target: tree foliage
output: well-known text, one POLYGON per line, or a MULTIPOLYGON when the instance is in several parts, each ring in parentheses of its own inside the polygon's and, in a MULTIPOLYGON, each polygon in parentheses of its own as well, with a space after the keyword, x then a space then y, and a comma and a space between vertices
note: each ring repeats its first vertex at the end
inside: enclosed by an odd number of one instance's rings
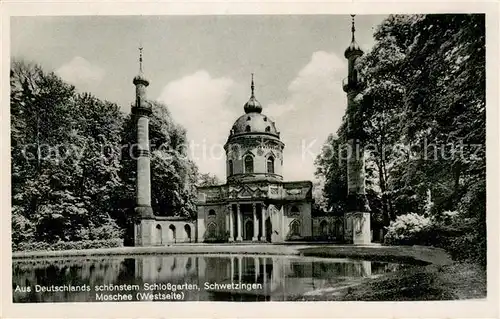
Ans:
MULTIPOLYGON (((379 25, 374 35, 376 41, 372 50, 360 58, 356 66, 363 80, 362 100, 365 105, 363 111, 366 151, 370 155, 367 159, 367 180, 375 182, 371 188, 377 196, 369 198, 371 206, 373 201, 380 201, 380 213, 386 226, 398 216, 412 213, 436 217, 446 211, 458 211, 462 218, 472 218, 475 222, 468 231, 477 235, 471 242, 479 248, 485 249, 485 180, 486 176, 485 133, 486 127, 485 94, 485 16, 480 14, 454 14, 434 15, 390 15, 379 25)), ((317 158, 318 174, 326 178, 325 195, 331 206, 339 205, 345 200, 346 192, 340 194, 336 183, 343 182, 344 167, 329 160, 322 160, 324 152, 317 158)), ((336 135, 345 135, 345 127, 341 127, 336 135)), ((326 144, 330 146, 333 142, 330 137, 326 144)))
POLYGON ((201 187, 208 186, 212 186, 221 185, 222 183, 218 177, 209 173, 203 173, 201 174, 200 174, 198 179, 197 186, 201 187))
MULTIPOLYGON (((135 161, 131 156, 131 148, 136 141, 134 117, 123 113, 118 105, 97 98, 87 93, 80 93, 53 73, 46 73, 37 65, 14 60, 11 67, 11 158, 12 184, 12 238, 15 245, 30 241, 56 242, 62 241, 103 240, 121 237, 132 221, 135 202, 135 161)), ((198 177, 197 168, 187 157, 183 146, 186 142, 186 131, 174 122, 166 106, 158 103, 152 103, 154 113, 151 119, 150 132, 151 140, 152 204, 155 214, 192 216, 194 212, 194 187, 198 177)))

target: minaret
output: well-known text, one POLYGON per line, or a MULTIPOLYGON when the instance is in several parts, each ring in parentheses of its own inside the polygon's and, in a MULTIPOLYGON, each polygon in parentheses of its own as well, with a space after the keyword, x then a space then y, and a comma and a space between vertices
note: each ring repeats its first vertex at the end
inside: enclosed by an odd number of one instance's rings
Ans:
POLYGON ((152 113, 151 105, 147 102, 146 93, 146 87, 150 84, 143 74, 142 57, 142 46, 139 50, 139 74, 133 78, 133 83, 136 88, 136 97, 135 106, 132 107, 132 112, 136 125, 137 139, 135 147, 136 151, 134 155, 137 161, 136 186, 136 204, 135 211, 139 223, 135 225, 135 246, 146 246, 151 245, 154 216, 151 204, 151 185, 150 162, 149 135, 149 118, 152 113))
POLYGON ((361 82, 356 71, 355 66, 356 60, 363 55, 363 52, 355 41, 355 26, 354 15, 351 15, 352 19, 352 37, 350 45, 345 51, 345 57, 348 61, 348 76, 343 84, 343 88, 347 95, 347 135, 349 155, 347 161, 347 172, 348 194, 347 202, 348 206, 345 215, 345 231, 344 238, 348 243, 359 244, 367 244, 371 242, 370 211, 365 189, 365 166, 362 123, 359 105, 361 102, 355 101, 355 97, 361 92, 361 82))

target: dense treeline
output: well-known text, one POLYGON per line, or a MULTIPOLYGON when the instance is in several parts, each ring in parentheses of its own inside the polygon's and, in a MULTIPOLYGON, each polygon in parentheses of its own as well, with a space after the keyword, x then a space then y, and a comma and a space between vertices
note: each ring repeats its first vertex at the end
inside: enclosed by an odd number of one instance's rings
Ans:
MULTIPOLYGON (((107 240, 131 237, 129 233, 135 200, 135 161, 131 157, 135 134, 132 116, 123 113, 118 105, 97 98, 87 93, 80 93, 53 73, 44 72, 39 66, 21 61, 14 61, 11 66, 11 155, 12 197, 12 237, 14 249, 22 249, 27 243, 38 242, 52 243, 59 242, 94 241, 98 243, 107 240)), ((166 106, 153 102, 154 113, 150 122, 152 189, 152 204, 155 214, 194 216, 195 184, 198 180, 197 168, 186 154, 186 131, 174 122, 166 106)), ((86 242, 85 247, 93 246, 86 242)))
MULTIPOLYGON (((391 15, 381 23, 375 33, 375 47, 358 61, 357 67, 365 85, 358 99, 358 112, 363 118, 367 158, 366 162, 367 192, 373 214, 373 222, 386 226, 385 240, 389 243, 428 244, 447 247, 456 258, 474 258, 485 265, 486 243, 486 164, 485 140, 486 122, 485 99, 485 15, 447 15, 391 15)), ((342 151, 345 144, 346 125, 345 120, 335 136, 330 136, 316 161, 317 175, 325 180, 324 194, 326 205, 334 210, 344 210, 346 197, 346 165, 342 151)))

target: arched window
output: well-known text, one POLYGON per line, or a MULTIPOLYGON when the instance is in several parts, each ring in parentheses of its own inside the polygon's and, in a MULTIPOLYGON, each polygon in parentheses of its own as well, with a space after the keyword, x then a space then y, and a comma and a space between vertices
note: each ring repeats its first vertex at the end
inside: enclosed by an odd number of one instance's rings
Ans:
POLYGON ((290 223, 290 236, 300 236, 300 222, 297 220, 295 220, 290 223))
POLYGON ((337 220, 334 227, 335 230, 334 231, 335 237, 338 239, 342 238, 343 234, 343 226, 342 221, 338 220, 337 220))
POLYGON ((265 129, 265 132, 270 132, 270 128, 268 125, 265 129))
POLYGON ((162 228, 160 224, 157 224, 156 227, 156 234, 157 244, 161 244, 160 245, 163 243, 162 236, 162 228))
POLYGON ((245 173, 253 173, 254 168, 253 164, 253 160, 252 156, 246 156, 244 162, 245 169, 245 173))
POLYGON ((233 175, 233 161, 231 160, 228 161, 229 169, 229 175, 233 175))
POLYGON ((216 214, 215 210, 211 209, 210 208, 208 215, 211 216, 215 216, 216 214))
POLYGON ((175 242, 176 240, 176 228, 172 223, 169 227, 170 232, 171 240, 175 242))
POLYGON ((249 115, 247 118, 247 121, 250 121, 251 119, 251 117, 249 115))
POLYGON ((191 241, 191 227, 187 224, 186 223, 184 227, 186 239, 189 239, 187 240, 191 241))
POLYGON ((245 129, 246 132, 250 132, 251 129, 249 125, 247 125, 245 129))
POLYGON ((292 206, 291 209, 291 215, 299 215, 300 213, 300 212, 297 206, 292 206))
POLYGON ((267 173, 272 173, 273 175, 275 171, 274 170, 274 159, 271 155, 269 158, 268 156, 267 163, 267 173))

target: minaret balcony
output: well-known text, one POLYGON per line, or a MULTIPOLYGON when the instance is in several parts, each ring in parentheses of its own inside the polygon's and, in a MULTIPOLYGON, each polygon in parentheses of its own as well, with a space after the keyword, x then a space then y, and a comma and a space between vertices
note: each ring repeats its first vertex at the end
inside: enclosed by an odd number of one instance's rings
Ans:
POLYGON ((362 89, 363 85, 363 80, 361 79, 356 80, 352 81, 349 80, 349 77, 347 77, 342 80, 342 84, 343 90, 344 92, 348 92, 354 90, 358 90, 362 89))
POLYGON ((344 92, 348 92, 349 88, 349 84, 348 77, 344 78, 342 81, 342 85, 344 92))
POLYGON ((137 103, 136 105, 131 107, 132 114, 142 116, 150 116, 152 113, 152 107, 150 103, 146 102, 140 102, 142 103, 137 103))

